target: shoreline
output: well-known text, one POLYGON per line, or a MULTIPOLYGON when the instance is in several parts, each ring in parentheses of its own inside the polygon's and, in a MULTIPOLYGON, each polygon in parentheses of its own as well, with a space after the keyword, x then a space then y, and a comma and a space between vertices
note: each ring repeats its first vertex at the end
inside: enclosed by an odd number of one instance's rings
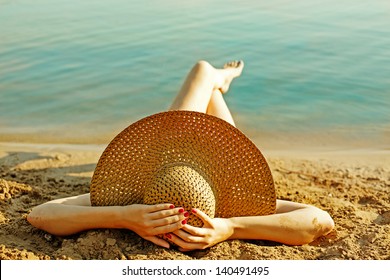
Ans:
MULTIPOLYGON (((344 134, 326 131, 322 132, 299 132, 295 133, 289 132, 280 132, 276 133, 267 131, 247 130, 240 129, 255 145, 261 149, 274 150, 305 150, 344 149, 348 150, 353 149, 375 149, 390 150, 390 133, 383 133, 379 135, 374 134, 369 137, 363 133, 360 135, 344 134)), ((71 135, 56 133, 54 132, 42 134, 38 133, 26 134, 4 134, 0 135, 0 143, 8 143, 34 145, 74 145, 95 146, 108 145, 112 139, 120 133, 124 129, 114 129, 109 133, 83 134, 77 133, 71 135)))
MULTIPOLYGON (((281 146, 267 147, 267 145, 262 145, 265 147, 259 149, 264 155, 268 155, 272 157, 289 157, 298 159, 299 157, 307 159, 319 159, 318 156, 328 159, 342 157, 348 156, 353 158, 366 157, 370 158, 373 160, 382 156, 386 163, 390 162, 390 147, 382 146, 373 147, 361 146, 349 147, 342 145, 339 146, 335 145, 325 146, 317 145, 301 147, 303 146, 281 146), (389 162, 385 160, 389 158, 389 162)), ((0 141, 0 153, 9 150, 25 150, 46 151, 50 152, 55 151, 66 151, 93 152, 102 153, 109 143, 92 144, 88 143, 67 143, 33 142, 0 141)), ((253 142, 258 146, 260 146, 254 140, 253 142)))
MULTIPOLYGON (((273 150, 280 149, 293 149, 304 150, 308 148, 313 149, 335 149, 339 148, 348 149, 363 149, 367 148, 384 149, 390 149, 390 127, 382 126, 375 128, 365 126, 360 128, 356 127, 311 128, 307 128, 303 130, 291 128, 291 130, 282 129, 278 129, 270 127, 259 127, 246 125, 238 118, 236 127, 261 149, 273 150)), ((117 123, 108 129, 106 126, 94 130, 89 127, 72 127, 66 126, 23 132, 17 130, 9 131, 4 127, 1 135, 0 133, 0 143, 53 144, 57 144, 106 145, 118 134, 134 122, 130 121, 117 123)))

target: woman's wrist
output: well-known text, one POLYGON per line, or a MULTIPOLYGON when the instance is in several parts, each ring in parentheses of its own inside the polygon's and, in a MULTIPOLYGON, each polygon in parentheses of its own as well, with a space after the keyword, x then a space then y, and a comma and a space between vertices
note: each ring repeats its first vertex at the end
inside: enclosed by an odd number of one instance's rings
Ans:
POLYGON ((244 222, 243 221, 242 217, 231 217, 233 218, 228 218, 228 223, 231 234, 228 239, 239 239, 243 238, 243 234, 244 236, 246 231, 247 230, 244 222))
POLYGON ((115 217, 117 222, 118 228, 127 229, 134 231, 134 222, 132 222, 131 218, 132 218, 136 215, 133 210, 135 210, 134 209, 133 205, 128 205, 124 206, 118 206, 116 210, 117 215, 115 217))
POLYGON ((220 225, 222 225, 222 227, 220 227, 222 235, 224 235, 223 240, 233 239, 234 234, 235 230, 235 226, 232 218, 221 218, 217 220, 221 220, 224 222, 220 225))

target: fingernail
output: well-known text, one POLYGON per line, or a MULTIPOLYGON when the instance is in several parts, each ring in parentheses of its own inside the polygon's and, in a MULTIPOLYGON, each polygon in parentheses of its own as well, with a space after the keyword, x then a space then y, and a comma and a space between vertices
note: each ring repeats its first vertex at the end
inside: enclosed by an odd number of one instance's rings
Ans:
POLYGON ((179 210, 179 213, 183 213, 184 211, 183 207, 182 209, 181 207, 179 210))
POLYGON ((187 222, 187 220, 184 220, 181 222, 184 226, 187 222))
POLYGON ((194 209, 192 209, 192 213, 196 213, 198 212, 194 209))
POLYGON ((172 204, 168 207, 171 209, 172 209, 176 207, 172 204))
POLYGON ((188 217, 189 215, 190 214, 186 211, 184 214, 185 217, 188 217))
POLYGON ((168 233, 164 235, 169 239, 173 238, 172 237, 171 234, 168 233))

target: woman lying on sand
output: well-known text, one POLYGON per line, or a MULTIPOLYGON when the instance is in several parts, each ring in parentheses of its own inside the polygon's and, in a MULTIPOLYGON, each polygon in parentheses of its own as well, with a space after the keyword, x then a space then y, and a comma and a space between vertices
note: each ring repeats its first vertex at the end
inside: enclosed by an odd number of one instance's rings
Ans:
MULTIPOLYGON (((113 228, 128 229, 133 231, 143 238, 163 247, 170 248, 170 243, 160 237, 163 235, 184 251, 207 248, 228 239, 248 239, 269 240, 291 245, 300 245, 309 243, 321 236, 328 234, 334 228, 334 223, 329 214, 313 206, 299 203, 281 200, 276 200, 276 213, 271 215, 222 218, 211 218, 198 209, 184 209, 168 203, 154 205, 136 204, 121 206, 91 206, 90 193, 77 196, 54 200, 35 207, 26 218, 34 226, 55 235, 70 235, 86 230, 104 228, 113 228), (189 215, 195 215, 203 221, 203 227, 193 227, 186 222, 189 215)), ((223 96, 228 90, 233 79, 241 75, 244 65, 242 61, 231 62, 226 64, 223 69, 217 69, 204 61, 200 61, 191 70, 170 109, 201 112, 215 116, 235 126, 232 116, 224 100, 223 96)))

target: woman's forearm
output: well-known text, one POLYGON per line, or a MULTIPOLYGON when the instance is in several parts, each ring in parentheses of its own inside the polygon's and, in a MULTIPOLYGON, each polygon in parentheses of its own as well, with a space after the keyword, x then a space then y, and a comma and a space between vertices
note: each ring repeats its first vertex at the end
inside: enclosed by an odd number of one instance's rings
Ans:
POLYGON ((185 224, 186 214, 183 208, 167 203, 153 205, 135 204, 123 206, 91 206, 89 194, 67 198, 54 200, 35 207, 26 218, 34 226, 55 235, 68 235, 78 233, 86 230, 104 228, 108 229, 121 228, 132 230, 141 237, 165 248, 169 248, 169 243, 157 236, 180 229, 185 224))
POLYGON ((121 206, 99 207, 72 205, 49 203, 44 204, 34 208, 27 217, 27 220, 34 226, 55 235, 69 235, 90 229, 105 228, 123 228, 121 206))
POLYGON ((266 216, 246 217, 237 217, 229 219, 230 226, 233 228, 233 235, 228 239, 258 239, 274 241, 291 245, 300 245, 309 243, 321 236, 330 232, 334 226, 333 221, 327 213, 315 207, 306 207, 308 208, 299 209, 294 211, 266 216))

